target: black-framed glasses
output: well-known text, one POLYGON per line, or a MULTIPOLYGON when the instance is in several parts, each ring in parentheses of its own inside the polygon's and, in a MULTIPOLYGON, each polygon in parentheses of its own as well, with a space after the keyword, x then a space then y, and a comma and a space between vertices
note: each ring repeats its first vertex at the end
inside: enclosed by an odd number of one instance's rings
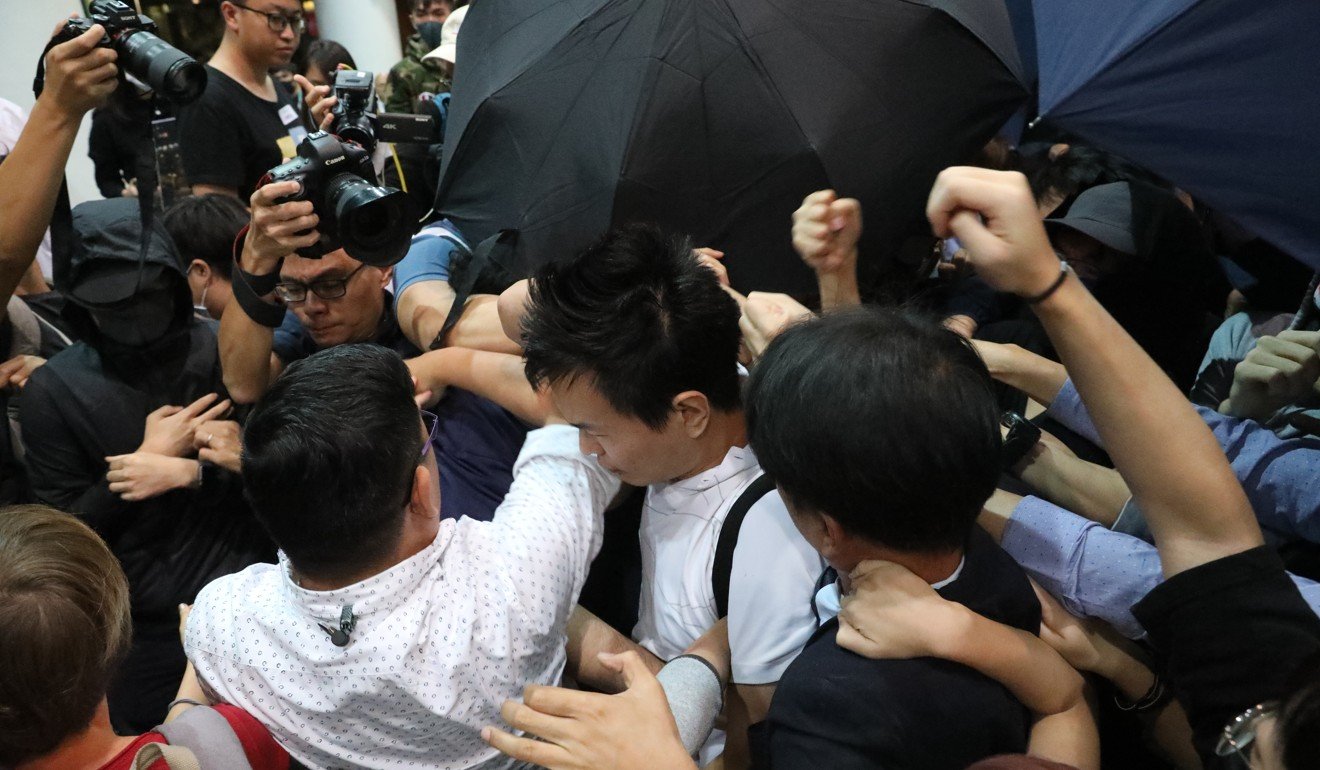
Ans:
POLYGON ((360 271, 367 266, 365 262, 342 278, 330 278, 322 279, 306 284, 294 281, 276 283, 275 291, 277 296, 286 303, 297 303, 305 301, 309 290, 325 301, 340 298, 346 294, 348 282, 360 271))
POLYGON ((419 459, 419 463, 424 459, 430 451, 438 430, 438 416, 431 412, 425 410, 421 410, 421 415, 428 437, 420 452, 419 459))
POLYGON ((287 14, 263 11, 255 9, 233 0, 229 0, 231 4, 241 9, 265 16, 270 30, 278 34, 291 27, 296 34, 301 34, 305 28, 305 19, 301 12, 287 14))
POLYGON ((1251 761, 1248 755, 1250 747, 1257 737, 1260 723, 1265 719, 1276 715, 1278 708, 1278 702, 1266 702, 1252 707, 1241 713, 1225 726, 1215 749, 1216 756, 1230 756, 1236 754, 1245 762, 1251 761))

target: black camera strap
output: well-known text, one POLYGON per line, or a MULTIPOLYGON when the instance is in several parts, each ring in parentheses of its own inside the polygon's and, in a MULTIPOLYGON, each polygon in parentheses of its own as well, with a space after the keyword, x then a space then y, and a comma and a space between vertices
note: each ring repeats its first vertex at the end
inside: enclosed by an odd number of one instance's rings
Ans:
MULTIPOLYGON (((465 309, 466 304, 483 273, 496 259, 495 250, 506 251, 511 250, 517 236, 517 230, 502 230, 481 242, 471 252, 471 258, 460 280, 451 286, 455 293, 453 303, 440 331, 430 345, 430 349, 434 350, 445 346, 443 341, 460 319, 465 309)), ((462 248, 467 248, 456 240, 446 238, 462 248)))

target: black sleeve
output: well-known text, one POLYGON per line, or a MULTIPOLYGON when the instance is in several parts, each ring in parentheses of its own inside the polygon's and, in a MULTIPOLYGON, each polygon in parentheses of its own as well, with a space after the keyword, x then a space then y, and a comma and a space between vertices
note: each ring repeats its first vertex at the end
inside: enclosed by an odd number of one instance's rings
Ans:
POLYGON ((1165 581, 1134 607, 1132 611, 1147 631, 1177 697, 1187 711, 1198 751, 1210 767, 1214 746, 1226 723, 1249 707, 1288 695, 1296 668, 1320 652, 1320 620, 1304 600, 1273 549, 1263 546, 1192 568, 1165 581))
POLYGON ((26 461, 31 487, 37 499, 61 510, 78 515, 90 526, 104 533, 115 519, 133 506, 109 491, 105 475, 107 466, 102 458, 91 458, 70 428, 60 409, 50 378, 44 367, 35 371, 24 391, 20 418, 26 449, 26 461))
POLYGON ((180 148, 185 174, 190 184, 204 184, 233 188, 243 194, 243 176, 245 163, 238 133, 242 120, 219 102, 224 93, 218 91, 205 93, 197 102, 179 111, 178 122, 180 148))
POLYGON ((88 154, 94 165, 94 177, 99 190, 103 197, 110 199, 120 197, 125 187, 122 178, 118 155, 114 144, 113 129, 110 125, 108 115, 102 110, 97 110, 93 115, 90 133, 88 154))

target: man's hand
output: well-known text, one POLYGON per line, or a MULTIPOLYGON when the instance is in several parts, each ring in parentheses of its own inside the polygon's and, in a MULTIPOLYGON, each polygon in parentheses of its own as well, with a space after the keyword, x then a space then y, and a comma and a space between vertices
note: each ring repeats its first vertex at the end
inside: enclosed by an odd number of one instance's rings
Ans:
POLYGON ((1265 420, 1279 409, 1296 403, 1306 396, 1318 392, 1317 381, 1320 377, 1320 332, 1287 330, 1276 336, 1263 336, 1235 370, 1229 398, 1221 404, 1219 411, 1228 415, 1256 420, 1265 420))
POLYGON ((311 201, 301 200, 278 203, 279 199, 300 192, 300 183, 293 181, 270 183, 258 189, 251 196, 251 223, 245 239, 241 260, 242 269, 256 275, 266 275, 274 272, 282 259, 298 250, 318 243, 319 235, 314 229, 319 221, 311 201))
POLYGON ((0 391, 7 390, 17 391, 23 388, 34 371, 45 363, 47 359, 31 355, 19 355, 0 365, 0 391))
POLYGON ((218 397, 214 392, 203 396, 186 407, 167 405, 152 412, 147 416, 143 440, 136 452, 158 454, 171 457, 182 457, 193 451, 196 428, 200 425, 220 418, 229 410, 231 403, 227 398, 211 407, 218 397))
MULTIPOLYGON (((67 120, 79 121, 86 112, 103 105, 118 86, 116 60, 118 55, 112 48, 101 48, 96 46, 105 35, 104 27, 96 24, 80 35, 53 47, 47 54, 45 60, 45 83, 39 102, 48 103, 67 120)), ((56 27, 55 34, 64 28, 64 21, 56 27)))
POLYGON ((229 470, 235 473, 241 473, 241 429, 237 422, 230 420, 210 420, 198 424, 194 430, 193 446, 198 452, 198 459, 229 470))
POLYGON ((960 638, 965 631, 966 608, 941 597, 929 584, 902 566, 887 561, 864 561, 851 574, 852 592, 842 599, 837 642, 846 649, 872 659, 906 659, 929 656, 942 657, 942 646, 960 638))
POLYGON ((1071 665, 1078 670, 1108 676, 1112 669, 1126 653, 1118 646, 1120 637, 1101 621, 1079 618, 1071 614, 1051 595, 1032 581, 1032 586, 1041 604, 1042 620, 1039 637, 1052 647, 1071 665))
POLYGON ((751 292, 742 304, 742 313, 739 324, 743 337, 743 344, 753 360, 758 359, 772 340, 788 326, 813 317, 811 311, 786 294, 761 292, 751 292))
POLYGON ((927 215, 938 238, 957 237, 968 253, 968 261, 992 288, 1028 297, 1044 293, 1059 276, 1059 261, 1050 244, 1025 177, 1018 172, 1004 172, 968 167, 953 167, 945 170, 938 176, 928 200, 927 215))
POLYGON ((854 199, 838 199, 834 190, 822 190, 807 196, 800 207, 792 215, 792 243, 801 258, 818 274, 824 274, 855 270, 857 259, 857 244, 862 231, 861 203, 854 199))
POLYGON ((119 495, 123 500, 133 502, 147 500, 176 489, 185 489, 193 486, 197 478, 198 461, 139 451, 131 454, 106 457, 109 467, 106 477, 111 492, 119 495))
POLYGON ((724 252, 706 247, 701 247, 694 250, 699 262, 714 272, 721 286, 729 289, 730 285, 727 270, 720 260, 725 256, 724 252))
POLYGON ((960 314, 947 317, 943 322, 944 327, 958 334, 966 339, 971 340, 974 336, 978 326, 977 322, 969 316, 960 314))
POLYGON ((502 716, 510 725, 542 740, 515 736, 494 727, 483 728, 482 737, 493 747, 513 758, 555 770, 695 770, 695 765, 684 751, 668 702, 659 682, 634 651, 618 655, 603 653, 598 657, 603 665, 621 673, 628 689, 614 696, 536 685, 525 687, 523 704, 510 700, 503 703, 502 716))
POLYGON ((306 104, 310 110, 315 124, 323 131, 329 131, 334 119, 332 112, 333 107, 337 104, 337 97, 331 96, 332 90, 331 86, 315 86, 301 74, 293 76, 295 81, 303 93, 306 104))

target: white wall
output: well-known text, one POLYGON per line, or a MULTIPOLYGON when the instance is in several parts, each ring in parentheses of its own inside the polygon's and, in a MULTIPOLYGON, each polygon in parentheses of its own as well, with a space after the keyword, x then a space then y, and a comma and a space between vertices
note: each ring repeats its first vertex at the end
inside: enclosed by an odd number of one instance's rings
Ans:
MULTIPOLYGON (((81 4, 76 0, 0 0, 0 97, 16 103, 28 113, 33 105, 32 83, 38 59, 60 20, 73 13, 81 13, 81 4)), ((90 128, 90 116, 84 119, 72 151, 66 171, 72 205, 100 197, 94 178, 93 166, 87 155, 87 141, 90 128)))
POLYGON ((316 15, 320 39, 335 41, 347 47, 359 69, 385 74, 402 58, 397 12, 395 0, 316 0, 316 15))

